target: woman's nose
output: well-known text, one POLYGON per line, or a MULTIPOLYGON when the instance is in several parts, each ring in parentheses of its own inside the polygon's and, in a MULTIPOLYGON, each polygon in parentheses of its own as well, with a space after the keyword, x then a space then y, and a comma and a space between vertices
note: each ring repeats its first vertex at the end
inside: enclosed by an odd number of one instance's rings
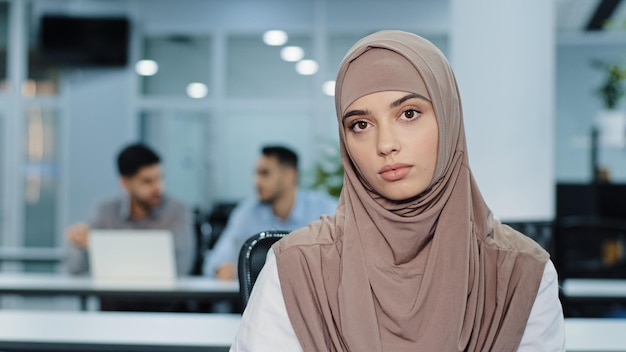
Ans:
POLYGON ((398 139, 391 126, 384 125, 380 125, 378 129, 378 134, 377 149, 378 155, 382 156, 386 156, 394 153, 400 151, 400 144, 398 139))

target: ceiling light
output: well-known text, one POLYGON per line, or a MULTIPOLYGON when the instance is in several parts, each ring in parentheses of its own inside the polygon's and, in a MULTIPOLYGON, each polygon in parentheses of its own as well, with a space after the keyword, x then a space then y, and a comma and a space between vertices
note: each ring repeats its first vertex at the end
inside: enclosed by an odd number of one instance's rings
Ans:
POLYGON ((190 83, 187 87, 186 91, 188 96, 192 98, 199 99, 206 97, 208 93, 208 86, 202 83, 190 83))
POLYGON ((296 72, 302 75, 313 75, 313 74, 317 73, 319 67, 317 62, 313 60, 300 60, 296 65, 296 72))
POLYGON ((325 94, 329 96, 334 96, 335 94, 335 81, 327 81, 323 83, 322 89, 324 93, 325 94))
POLYGON ((158 71, 158 65, 155 61, 151 60, 141 60, 136 63, 135 67, 136 73, 142 76, 150 76, 155 75, 158 71))
POLYGON ((296 62, 300 60, 304 57, 304 51, 301 47, 295 46, 287 46, 282 49, 280 54, 282 59, 285 61, 290 62, 296 62))
POLYGON ((271 30, 264 33, 263 38, 264 43, 271 46, 279 46, 283 45, 287 42, 288 38, 288 36, 286 32, 279 30, 271 30))

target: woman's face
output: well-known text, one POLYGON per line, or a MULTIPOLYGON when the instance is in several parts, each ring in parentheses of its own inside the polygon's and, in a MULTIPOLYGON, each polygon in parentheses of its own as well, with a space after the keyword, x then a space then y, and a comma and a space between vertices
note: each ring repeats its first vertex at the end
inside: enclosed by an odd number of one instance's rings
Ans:
POLYGON ((432 104, 420 95, 399 91, 386 91, 367 95, 358 99, 348 106, 342 122, 346 138, 346 145, 350 155, 362 175, 377 192, 390 200, 399 201, 415 197, 426 189, 432 180, 436 166, 438 149, 438 125, 432 104))

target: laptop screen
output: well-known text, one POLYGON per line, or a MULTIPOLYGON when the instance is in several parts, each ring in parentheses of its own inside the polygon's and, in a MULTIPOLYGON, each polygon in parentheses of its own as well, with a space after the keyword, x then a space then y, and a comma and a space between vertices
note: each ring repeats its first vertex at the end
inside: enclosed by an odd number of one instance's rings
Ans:
POLYGON ((89 261, 92 277, 97 281, 136 281, 159 282, 173 282, 176 277, 176 268, 172 232, 165 230, 94 230, 90 230, 89 241, 89 261))

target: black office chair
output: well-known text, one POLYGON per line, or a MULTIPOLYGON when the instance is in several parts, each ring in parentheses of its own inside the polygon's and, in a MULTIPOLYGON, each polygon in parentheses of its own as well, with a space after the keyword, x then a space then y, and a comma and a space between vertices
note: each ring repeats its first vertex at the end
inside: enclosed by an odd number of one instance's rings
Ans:
POLYGON ((554 250, 552 241, 553 241, 553 221, 540 221, 536 220, 520 221, 508 221, 504 220, 501 222, 531 238, 547 251, 553 253, 554 250))
POLYGON ((194 257, 194 261, 190 275, 195 276, 201 276, 204 264, 204 259, 206 251, 213 249, 225 227, 229 216, 237 203, 217 203, 210 212, 205 212, 198 208, 194 209, 194 223, 195 241, 196 247, 194 257))
POLYGON ((241 310, 245 309, 255 282, 261 270, 265 263, 267 253, 274 243, 290 233, 286 231, 264 231, 250 237, 243 245, 240 251, 238 263, 238 272, 240 288, 241 310))

